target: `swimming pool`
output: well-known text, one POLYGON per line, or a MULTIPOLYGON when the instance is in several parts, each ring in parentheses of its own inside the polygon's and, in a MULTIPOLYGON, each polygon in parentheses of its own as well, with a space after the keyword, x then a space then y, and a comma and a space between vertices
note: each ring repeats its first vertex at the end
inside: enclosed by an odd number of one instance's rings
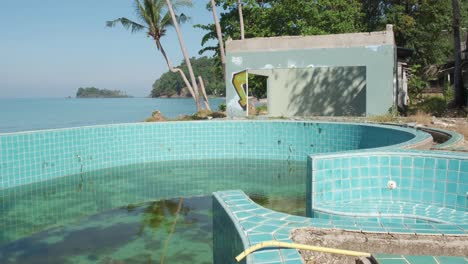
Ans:
MULTIPOLYGON (((195 248, 205 245, 209 250, 194 259, 203 263, 210 260, 210 245, 217 247, 204 240, 195 241, 204 235, 210 240, 211 204, 209 196, 212 192, 229 189, 242 189, 257 202, 270 208, 299 215, 305 212, 307 156, 311 154, 368 149, 404 148, 430 145, 430 136, 417 130, 373 125, 292 121, 211 121, 207 122, 174 122, 151 124, 127 124, 5 134, 0 135, 0 194, 2 206, 2 244, 6 245, 0 257, 14 263, 26 262, 30 256, 39 257, 40 251, 53 244, 56 252, 73 252, 74 260, 93 263, 97 261, 117 261, 133 257, 154 259, 166 254, 180 256, 173 263, 193 263, 196 249, 186 254, 179 252, 190 247, 175 244, 164 246, 164 241, 194 241, 195 248), (86 247, 92 240, 93 234, 100 234, 103 250, 86 247), (83 246, 89 249, 86 254, 77 254, 83 246), (139 233, 138 226, 150 226, 139 233), (44 247, 33 247, 34 243, 44 247)), ((44 259, 48 263, 53 263, 52 259, 44 259)), ((64 258, 57 258, 58 264, 64 258)))

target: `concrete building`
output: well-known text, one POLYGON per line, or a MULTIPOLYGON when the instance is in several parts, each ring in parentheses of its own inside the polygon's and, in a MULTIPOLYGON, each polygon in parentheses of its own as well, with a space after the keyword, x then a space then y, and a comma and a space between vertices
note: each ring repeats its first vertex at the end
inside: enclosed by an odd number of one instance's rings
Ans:
POLYGON ((395 102, 396 78, 396 46, 392 26, 388 25, 386 31, 378 32, 309 36, 296 36, 246 39, 226 42, 226 53, 227 57, 226 70, 226 100, 228 117, 247 116, 248 108, 248 74, 255 74, 267 76, 267 94, 268 116, 342 116, 349 115, 356 116, 386 114, 395 102))

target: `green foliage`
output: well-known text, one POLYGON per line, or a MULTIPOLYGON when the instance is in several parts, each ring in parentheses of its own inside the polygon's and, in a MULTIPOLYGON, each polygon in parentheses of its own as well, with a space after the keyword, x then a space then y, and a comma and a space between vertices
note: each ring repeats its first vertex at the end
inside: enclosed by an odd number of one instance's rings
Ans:
POLYGON ((259 114, 267 114, 268 112, 268 110, 267 105, 260 105, 255 108, 258 115, 259 114))
POLYGON ((438 64, 446 62, 451 55, 451 51, 453 47, 451 35, 447 30, 451 30, 452 12, 451 0, 426 0, 422 1, 410 0, 405 0, 395 1, 385 0, 380 2, 386 3, 383 11, 386 15, 381 22, 383 24, 393 24, 394 28, 397 45, 414 49, 415 53, 412 59, 412 63, 420 64, 423 68, 431 64, 438 64))
POLYGON ((419 71, 421 67, 420 65, 413 65, 410 69, 411 77, 408 83, 408 91, 411 104, 418 100, 420 100, 422 95, 422 91, 427 87, 427 82, 423 80, 420 76, 419 71))
POLYGON ((218 110, 222 112, 225 112, 226 110, 226 104, 225 103, 221 103, 218 107, 218 110))
POLYGON ((448 83, 447 82, 444 88, 443 95, 445 102, 447 105, 453 102, 455 95, 454 88, 448 83))
MULTIPOLYGON (((359 0, 319 0, 315 1, 305 0, 245 0, 243 8, 245 31, 245 38, 262 37, 268 37, 290 35, 312 35, 334 33, 358 32, 363 30, 362 21, 363 21, 362 6, 359 0)), ((237 1, 233 0, 217 0, 216 3, 221 7, 223 11, 220 16, 220 23, 223 35, 223 40, 226 41, 229 37, 233 39, 240 39, 240 29, 237 5, 237 1)), ((214 51, 219 69, 221 69, 221 65, 219 62, 219 48, 217 44, 215 46, 207 46, 208 41, 213 39, 217 43, 217 37, 214 24, 207 25, 196 25, 196 27, 204 29, 207 33, 202 40, 202 50, 198 53, 202 54, 208 51, 214 51)))
MULTIPOLYGON (((244 0, 244 12, 245 34, 246 38, 261 37, 271 37, 289 35, 313 35, 385 30, 385 24, 393 24, 397 45, 415 50, 410 63, 421 65, 421 69, 416 73, 419 77, 423 78, 423 69, 432 64, 442 64, 452 59, 453 49, 452 24, 452 9, 451 0, 310 0, 244 0)), ((240 34, 237 1, 233 0, 216 0, 217 5, 222 9, 220 20, 224 40, 230 38, 239 40, 240 34)), ((217 46, 207 46, 208 40, 216 40, 216 34, 214 24, 196 26, 208 31, 202 41, 203 49, 199 51, 201 55, 207 51, 215 51, 215 57, 218 58, 219 51, 217 46)), ((462 27, 468 27, 468 0, 461 0, 462 27)), ((413 84, 420 88, 423 83, 417 82, 413 84)))
POLYGON ((444 98, 442 97, 429 97, 431 98, 426 98, 416 106, 417 109, 424 112, 438 117, 442 116, 447 109, 447 104, 444 98))
POLYGON ((267 86, 268 76, 257 75, 253 74, 249 74, 248 77, 248 84, 249 94, 257 98, 266 98, 267 96, 267 86))
POLYGON ((77 90, 76 97, 79 98, 123 98, 130 97, 124 93, 126 92, 115 90, 100 89, 93 87, 81 87, 77 90))
MULTIPOLYGON (((206 92, 208 95, 223 96, 225 92, 224 86, 224 81, 221 72, 217 71, 215 64, 215 60, 213 58, 203 57, 198 58, 191 58, 191 63, 196 77, 197 76, 202 76, 205 86, 206 92)), ((190 96, 187 92, 180 74, 174 73, 168 71, 155 81, 151 93, 151 97, 171 97, 179 95, 184 96, 190 96)), ((179 66, 187 75, 188 71, 185 62, 184 62, 179 66)))

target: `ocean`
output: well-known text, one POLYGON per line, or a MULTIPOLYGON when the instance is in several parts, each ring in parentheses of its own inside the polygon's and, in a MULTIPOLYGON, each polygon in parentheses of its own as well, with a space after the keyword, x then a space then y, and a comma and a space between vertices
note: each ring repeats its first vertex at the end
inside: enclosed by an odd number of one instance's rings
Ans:
MULTIPOLYGON (((172 99, 162 98, 109 98, 77 99, 57 98, 51 99, 36 98, 32 99, 0 99, 0 133, 36 130, 73 127, 95 125, 140 122, 151 116, 152 112, 158 110, 165 116, 171 118, 186 114, 193 114, 196 110, 195 104, 192 98, 176 98, 172 99)), ((210 102, 212 110, 217 110, 219 105, 224 102, 224 98, 210 98, 210 102)))

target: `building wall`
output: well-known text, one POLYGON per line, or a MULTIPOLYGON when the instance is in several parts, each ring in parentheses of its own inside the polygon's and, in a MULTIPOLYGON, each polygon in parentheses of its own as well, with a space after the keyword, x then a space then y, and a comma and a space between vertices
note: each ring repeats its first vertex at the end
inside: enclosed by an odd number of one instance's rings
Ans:
MULTIPOLYGON (((393 102, 395 63, 395 46, 391 44, 376 45, 355 47, 326 48, 281 50, 267 50, 243 51, 227 49, 226 82, 226 98, 228 115, 232 117, 237 116, 245 116, 246 112, 239 104, 239 96, 234 87, 232 79, 236 73, 249 69, 259 70, 284 69, 289 69, 291 74, 300 74, 303 68, 312 69, 318 69, 315 73, 319 75, 317 79, 327 79, 329 72, 325 71, 319 69, 324 67, 353 67, 358 66, 365 67, 365 115, 378 115, 387 113, 393 102)), ((280 113, 285 110, 283 105, 295 102, 283 102, 279 105, 273 104, 269 105, 269 113, 280 113)), ((326 100, 321 111, 327 113, 338 101, 330 101, 326 100)), ((269 92, 272 96, 281 95, 283 87, 271 86, 269 92)), ((308 98, 298 99, 297 106, 292 107, 298 109, 305 106, 300 103, 310 103, 308 98)), ((332 93, 336 100, 349 95, 344 93, 339 97, 340 91, 332 93)), ((299 96, 310 96, 303 89, 299 96)), ((296 80, 302 86, 306 86, 304 82, 296 80)), ((288 115, 295 112, 292 108, 288 115)), ((283 97, 285 101, 291 98, 283 97)), ((340 81, 331 79, 335 83, 340 81)), ((317 91, 308 91, 313 94, 317 91)))
POLYGON ((268 76, 268 107, 270 116, 344 116, 348 115, 361 116, 366 114, 366 67, 317 67, 294 69, 249 70, 249 74, 259 74, 268 76))

